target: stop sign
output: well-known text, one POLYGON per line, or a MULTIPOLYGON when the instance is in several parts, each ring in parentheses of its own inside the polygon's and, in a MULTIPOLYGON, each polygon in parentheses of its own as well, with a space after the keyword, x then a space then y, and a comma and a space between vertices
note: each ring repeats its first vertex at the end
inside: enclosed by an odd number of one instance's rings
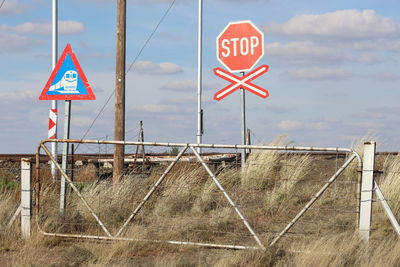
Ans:
POLYGON ((263 56, 264 54, 264 34, 250 21, 240 21, 229 23, 216 39, 217 47, 217 58, 224 66, 232 72, 241 72, 250 71, 263 56))

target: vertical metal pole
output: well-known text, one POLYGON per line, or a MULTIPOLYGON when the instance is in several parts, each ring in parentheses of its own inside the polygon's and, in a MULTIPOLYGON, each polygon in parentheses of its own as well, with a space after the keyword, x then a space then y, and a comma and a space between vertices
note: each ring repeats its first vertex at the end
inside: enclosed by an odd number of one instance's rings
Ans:
MULTIPOLYGON (((145 146, 143 145, 141 145, 142 161, 142 177, 144 177, 145 165, 145 146)), ((144 142, 144 132, 143 121, 140 121, 140 141, 143 142, 144 142)))
MULTIPOLYGON (((116 78, 115 101, 114 137, 115 141, 124 141, 125 137, 125 78, 126 36, 126 0, 117 0, 117 16, 116 49, 116 78)), ((124 145, 114 145, 113 179, 113 184, 115 185, 119 183, 123 173, 124 161, 124 145)))
MULTIPOLYGON (((58 56, 58 0, 52 0, 52 69, 54 69, 56 65, 58 56)), ((55 142, 51 144, 51 151, 53 156, 57 159, 57 142, 56 144, 55 142)), ((54 163, 51 163, 51 172, 53 181, 57 180, 56 179, 56 174, 57 172, 54 163)), ((51 109, 53 109, 57 110, 57 100, 52 100, 51 109)), ((58 116, 56 116, 55 127, 55 137, 57 140, 57 130, 58 116)))
POLYGON ((71 144, 71 152, 70 163, 71 161, 70 170, 70 175, 71 181, 74 181, 74 167, 75 163, 74 165, 75 159, 74 160, 75 145, 73 144, 71 144))
MULTIPOLYGON (((202 99, 202 32, 203 10, 203 2, 202 0, 198 0, 198 77, 197 84, 198 90, 197 94, 198 100, 198 111, 197 118, 198 116, 197 125, 197 144, 201 144, 202 142, 203 126, 203 122, 202 99)), ((199 146, 197 149, 197 153, 201 153, 201 149, 199 146)))
MULTIPOLYGON (((246 145, 251 145, 251 133, 250 129, 247 128, 246 135, 246 145)), ((250 154, 251 153, 251 149, 249 149, 246 151, 250 154)))
POLYGON ((31 197, 31 163, 29 159, 23 158, 21 161, 21 231, 23 238, 29 238, 31 233, 31 227, 30 223, 31 215, 31 202, 32 204, 31 197))
POLYGON ((374 174, 375 154, 376 146, 376 142, 365 142, 364 145, 363 168, 362 172, 361 191, 360 207, 359 222, 359 232, 360 236, 364 241, 368 241, 369 239, 371 227, 372 209, 372 199, 374 180, 373 176, 374 174))
MULTIPOLYGON (((242 88, 240 88, 241 94, 241 130, 242 144, 245 145, 246 145, 246 123, 245 104, 245 90, 242 88)), ((241 167, 242 171, 244 170, 246 161, 246 149, 242 149, 241 154, 241 167)), ((244 74, 246 73, 242 72, 242 76, 246 75, 244 74)))
MULTIPOLYGON (((69 139, 70 133, 70 124, 71 104, 71 100, 67 100, 65 101, 64 114, 64 130, 63 139, 69 139)), ((61 176, 60 198, 60 213, 63 214, 65 210, 66 206, 66 181, 64 176, 61 176)), ((67 169, 69 144, 67 143, 63 143, 62 162, 62 170, 66 173, 67 173, 67 169)))

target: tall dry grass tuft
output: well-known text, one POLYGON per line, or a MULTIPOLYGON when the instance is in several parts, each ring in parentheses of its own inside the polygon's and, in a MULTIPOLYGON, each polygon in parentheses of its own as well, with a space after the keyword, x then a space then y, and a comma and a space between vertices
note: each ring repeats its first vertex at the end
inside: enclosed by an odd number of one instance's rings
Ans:
POLYGON ((370 240, 368 244, 359 239, 358 235, 353 235, 350 233, 336 233, 338 234, 323 237, 307 243, 299 244, 291 249, 294 252, 291 258, 291 266, 361 266, 366 267, 381 266, 390 267, 399 266, 400 260, 400 243, 397 237, 394 239, 389 239, 377 241, 370 240))
POLYGON ((363 155, 364 149, 364 144, 365 142, 374 141, 378 143, 380 143, 379 141, 379 137, 372 133, 368 133, 364 136, 353 140, 350 147, 354 150, 361 156, 363 155))
POLYGON ((384 163, 383 169, 384 171, 384 175, 383 179, 380 184, 380 188, 388 201, 394 213, 398 215, 400 211, 400 155, 395 156, 388 156, 384 163))
POLYGON ((284 250, 279 247, 275 246, 276 247, 267 247, 266 251, 258 250, 241 251, 233 253, 226 252, 227 256, 218 258, 216 261, 214 266, 219 267, 224 267, 237 266, 243 267, 252 266, 256 267, 271 266, 290 266, 289 261, 286 254, 284 250))
MULTIPOLYGON (((144 188, 143 184, 144 180, 134 176, 127 176, 118 184, 114 186, 110 180, 105 180, 98 182, 87 182, 81 189, 81 194, 92 208, 97 212, 108 225, 118 225, 124 221, 133 207, 134 203, 137 203, 140 196, 144 196, 142 191, 144 188)), ((92 216, 75 193, 71 191, 69 203, 70 210, 75 211, 84 219, 88 221, 94 221, 92 216)))
POLYGON ((314 240, 304 241, 301 243, 297 243, 296 246, 291 246, 293 266, 357 266, 357 259, 356 255, 360 253, 361 246, 360 239, 356 236, 348 233, 344 234, 337 233, 339 234, 329 236, 321 237, 314 240))
POLYGON ((0 192, 0 223, 1 221, 0 227, 2 226, 1 224, 7 223, 10 218, 11 218, 12 214, 12 212, 16 209, 18 205, 15 200, 15 192, 11 191, 4 190, 3 192, 0 192))
POLYGON ((187 165, 179 168, 173 173, 172 173, 167 177, 162 186, 164 189, 162 193, 155 204, 153 214, 157 216, 168 216, 180 213, 188 212, 192 207, 195 200, 201 192, 204 183, 209 177, 203 168, 199 165, 187 165))
POLYGON ((279 171, 279 176, 281 181, 276 181, 271 193, 266 194, 265 201, 267 206, 286 205, 288 200, 293 199, 294 188, 301 179, 305 177, 310 170, 309 169, 312 161, 309 155, 301 155, 291 154, 282 164, 282 166, 279 171))
MULTIPOLYGON (((379 138, 375 135, 371 133, 367 133, 366 135, 360 138, 356 139, 353 140, 350 147, 362 157, 363 157, 364 149, 364 143, 366 142, 379 140, 379 138)), ((357 172, 358 165, 357 160, 353 160, 353 162, 346 168, 344 172, 344 176, 347 180, 358 181, 359 178, 357 172)))
MULTIPOLYGON (((203 185, 201 191, 198 195, 193 207, 192 212, 199 214, 207 212, 214 210, 218 207, 218 203, 227 203, 227 201, 224 197, 222 192, 218 188, 210 176, 203 185)), ((221 184, 228 192, 233 190, 240 185, 240 181, 241 177, 240 172, 234 169, 226 169, 222 170, 218 176, 218 180, 221 184)))
POLYGON ((7 251, 14 250, 20 245, 20 241, 18 237, 19 235, 19 219, 16 220, 13 225, 9 228, 7 226, 13 214, 16 210, 18 206, 15 200, 15 193, 13 190, 9 191, 5 190, 0 193, 0 251, 7 251))
MULTIPOLYGON (((276 166, 278 162, 279 156, 279 151, 273 150, 258 150, 252 152, 247 160, 246 166, 241 179, 241 183, 243 188, 251 189, 254 188, 261 189, 266 188, 268 182, 268 178, 272 178, 276 173, 276 166)), ((281 135, 274 139, 269 145, 272 146, 285 146, 290 143, 285 135, 281 135)))

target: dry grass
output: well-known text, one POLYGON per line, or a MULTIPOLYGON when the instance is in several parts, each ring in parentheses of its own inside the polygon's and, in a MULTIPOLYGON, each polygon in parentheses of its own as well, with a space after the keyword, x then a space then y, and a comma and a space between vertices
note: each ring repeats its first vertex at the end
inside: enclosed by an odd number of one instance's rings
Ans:
MULTIPOLYGON (((272 151, 252 152, 244 172, 229 168, 218 170, 218 180, 239 206, 266 246, 266 250, 231 251, 169 245, 164 243, 136 242, 112 242, 66 241, 62 239, 45 237, 34 230, 32 238, 28 242, 15 237, 20 235, 17 226, 8 231, 0 231, 0 266, 400 266, 400 243, 394 235, 375 231, 368 246, 359 240, 354 227, 327 227, 326 222, 338 225, 356 221, 353 214, 337 214, 329 211, 323 214, 319 211, 310 211, 309 216, 314 222, 308 225, 300 224, 293 231, 315 230, 313 234, 282 238, 275 247, 267 247, 268 242, 277 234, 271 231, 280 231, 304 205, 321 185, 308 182, 313 159, 310 155, 279 153, 272 151)), ((197 164, 178 164, 128 227, 125 236, 134 238, 189 241, 244 245, 254 245, 254 241, 249 235, 242 222, 207 173, 197 164)), ((118 186, 112 187, 110 181, 95 181, 90 178, 94 170, 90 167, 81 171, 78 184, 81 193, 114 234, 160 176, 160 168, 155 168, 153 174, 145 178, 133 174, 125 176, 118 186)), ((41 225, 48 231, 68 233, 102 234, 91 215, 82 205, 75 193, 69 192, 67 212, 64 218, 58 217, 58 188, 49 184, 42 191, 42 204, 41 225)), ((400 172, 400 156, 390 158, 385 162, 384 169, 386 174, 381 186, 387 198, 400 204, 400 180, 397 176, 400 172)), ((7 217, 13 208, 13 193, 3 191, 0 195, 0 219, 7 217)), ((346 205, 346 200, 328 196, 318 201, 317 208, 335 207, 346 205)), ((289 142, 281 136, 272 145, 285 145, 289 142)), ((373 218, 378 225, 384 217, 373 218)), ((400 206, 393 206, 397 215, 400 210, 400 206)), ((338 192, 343 192, 339 186, 338 192)))
MULTIPOLYGON (((256 188, 260 189, 265 188, 268 184, 268 178, 273 178, 276 174, 276 168, 277 162, 279 158, 279 151, 273 150, 258 150, 251 153, 247 161, 245 170, 242 176, 241 181, 243 187, 251 189, 252 188, 256 188)), ((273 146, 286 146, 291 142, 287 141, 287 136, 280 136, 275 139, 268 145, 273 146)))
POLYGON ((306 176, 310 167, 311 159, 309 155, 292 155, 285 161, 282 168, 280 169, 279 174, 280 179, 274 179, 277 180, 283 180, 280 182, 275 182, 274 186, 272 189, 271 193, 266 196, 265 200, 266 206, 274 206, 278 205, 282 206, 287 204, 287 201, 291 199, 293 194, 293 191, 299 180, 300 180, 306 176))
POLYGON ((388 157, 383 166, 384 176, 383 180, 381 182, 380 187, 385 196, 386 199, 389 200, 389 203, 395 214, 400 214, 400 196, 399 192, 400 184, 400 155, 392 157, 388 157))

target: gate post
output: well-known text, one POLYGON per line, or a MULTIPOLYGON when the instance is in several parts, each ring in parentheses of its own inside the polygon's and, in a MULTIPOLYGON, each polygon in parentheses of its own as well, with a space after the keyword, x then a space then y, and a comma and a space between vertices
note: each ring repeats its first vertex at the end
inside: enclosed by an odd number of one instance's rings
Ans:
POLYGON ((32 204, 31 197, 31 164, 30 159, 22 158, 21 161, 21 233, 24 238, 30 238, 31 232, 31 227, 30 223, 31 215, 31 202, 32 204))
POLYGON ((374 179, 374 171, 375 157, 376 143, 373 141, 364 143, 363 168, 362 173, 361 186, 360 203, 359 226, 359 233, 362 240, 367 241, 369 240, 371 226, 372 206, 372 199, 374 179))

